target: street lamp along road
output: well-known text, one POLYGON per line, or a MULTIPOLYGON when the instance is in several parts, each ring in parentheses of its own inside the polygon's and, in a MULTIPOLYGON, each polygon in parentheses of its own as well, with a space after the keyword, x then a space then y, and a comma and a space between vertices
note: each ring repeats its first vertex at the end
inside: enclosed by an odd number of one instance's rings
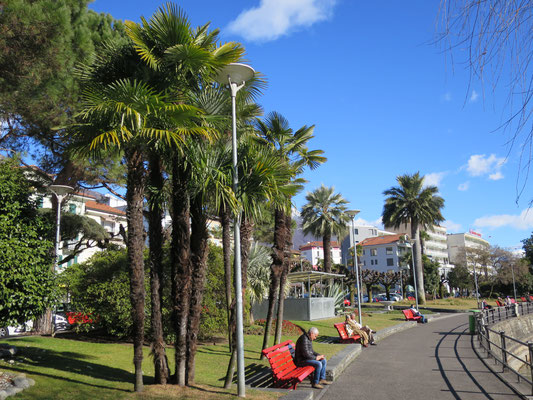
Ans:
MULTIPOLYGON (((241 269, 240 234, 240 225, 241 213, 239 212, 234 214, 234 241, 235 275, 234 279, 235 283, 236 307, 236 341, 238 393, 239 397, 245 397, 244 351, 243 326, 243 309, 242 292, 241 269)), ((237 145, 236 118, 236 94, 245 84, 245 82, 253 78, 255 74, 254 68, 241 63, 230 63, 219 72, 215 80, 222 85, 229 85, 231 93, 232 109, 232 148, 233 170, 233 189, 236 196, 238 192, 237 145)))
POLYGON ((356 275, 357 298, 358 308, 359 324, 362 325, 361 304, 362 296, 361 296, 359 276, 359 269, 357 259, 357 252, 355 240, 355 231, 354 218, 361 210, 347 210, 345 213, 351 217, 351 226, 352 224, 350 238, 354 251, 354 271, 356 275))
POLYGON ((56 230, 55 251, 54 271, 57 272, 58 269, 59 257, 60 228, 61 206, 64 197, 74 191, 72 187, 64 185, 50 185, 49 188, 52 193, 56 196, 57 202, 56 230))

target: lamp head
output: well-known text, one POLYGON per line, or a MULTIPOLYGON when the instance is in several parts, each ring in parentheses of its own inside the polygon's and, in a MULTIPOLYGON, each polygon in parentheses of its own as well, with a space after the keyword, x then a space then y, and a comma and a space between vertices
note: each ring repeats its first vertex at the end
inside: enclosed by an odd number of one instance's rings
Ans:
POLYGON ((345 213, 353 218, 359 213, 360 213, 360 210, 347 210, 345 213))
POLYGON ((49 188, 52 192, 58 196, 63 196, 70 193, 74 191, 74 188, 71 187, 66 185, 50 185, 49 188))
POLYGON ((230 63, 221 69, 215 77, 215 81, 223 85, 227 85, 230 79, 232 83, 240 84, 249 80, 254 77, 255 71, 252 67, 242 63, 230 63))

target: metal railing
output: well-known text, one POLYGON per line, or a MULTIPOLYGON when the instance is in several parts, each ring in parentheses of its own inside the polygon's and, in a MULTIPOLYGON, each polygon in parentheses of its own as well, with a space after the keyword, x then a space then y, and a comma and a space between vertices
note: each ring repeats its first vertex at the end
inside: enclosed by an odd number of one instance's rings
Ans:
POLYGON ((524 342, 505 334, 505 331, 492 329, 490 326, 496 323, 514 318, 520 315, 533 314, 533 303, 526 302, 522 302, 503 307, 498 307, 486 310, 476 314, 476 331, 480 345, 487 353, 488 356, 493 358, 496 364, 502 364, 502 372, 511 372, 517 377, 518 382, 523 381, 531 385, 531 393, 533 396, 533 370, 532 366, 533 354, 533 341, 524 342), (519 372, 520 368, 516 369, 510 365, 513 359, 520 363, 522 369, 525 364, 529 370, 529 377, 519 372), (528 349, 525 358, 521 357, 515 352, 523 346, 528 349), (512 347, 514 350, 508 350, 512 347))

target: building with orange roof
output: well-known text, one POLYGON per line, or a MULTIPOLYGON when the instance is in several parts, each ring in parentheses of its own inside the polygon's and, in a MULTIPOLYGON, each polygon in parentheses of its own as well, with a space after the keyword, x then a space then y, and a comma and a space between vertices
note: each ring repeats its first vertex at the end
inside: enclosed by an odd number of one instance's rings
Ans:
POLYGON ((382 272, 392 271, 396 272, 399 271, 401 258, 406 252, 410 252, 409 243, 405 240, 409 238, 407 234, 392 234, 368 238, 359 243, 363 249, 361 260, 361 267, 364 269, 370 269, 382 272))

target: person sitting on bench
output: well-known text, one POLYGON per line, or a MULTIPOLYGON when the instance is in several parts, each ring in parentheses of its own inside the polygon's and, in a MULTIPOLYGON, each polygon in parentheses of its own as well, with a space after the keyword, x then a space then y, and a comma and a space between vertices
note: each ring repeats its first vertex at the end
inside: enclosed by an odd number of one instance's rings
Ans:
POLYGON ((367 325, 363 326, 356 321, 356 317, 354 313, 346 316, 346 324, 347 332, 350 336, 354 333, 361 336, 361 343, 364 347, 368 347, 368 344, 373 345, 377 345, 373 336, 374 331, 367 325))
POLYGON ((315 368, 314 374, 312 382, 312 387, 318 389, 322 389, 323 385, 327 385, 330 383, 326 381, 326 368, 327 362, 325 356, 317 353, 313 350, 312 341, 318 337, 319 332, 316 327, 311 327, 308 332, 301 335, 296 342, 295 359, 295 363, 297 367, 306 366, 311 366, 315 368))
POLYGON ((421 318, 421 323, 427 323, 427 318, 417 310, 413 304, 411 304, 410 309, 412 312, 413 316, 420 316, 421 318))

